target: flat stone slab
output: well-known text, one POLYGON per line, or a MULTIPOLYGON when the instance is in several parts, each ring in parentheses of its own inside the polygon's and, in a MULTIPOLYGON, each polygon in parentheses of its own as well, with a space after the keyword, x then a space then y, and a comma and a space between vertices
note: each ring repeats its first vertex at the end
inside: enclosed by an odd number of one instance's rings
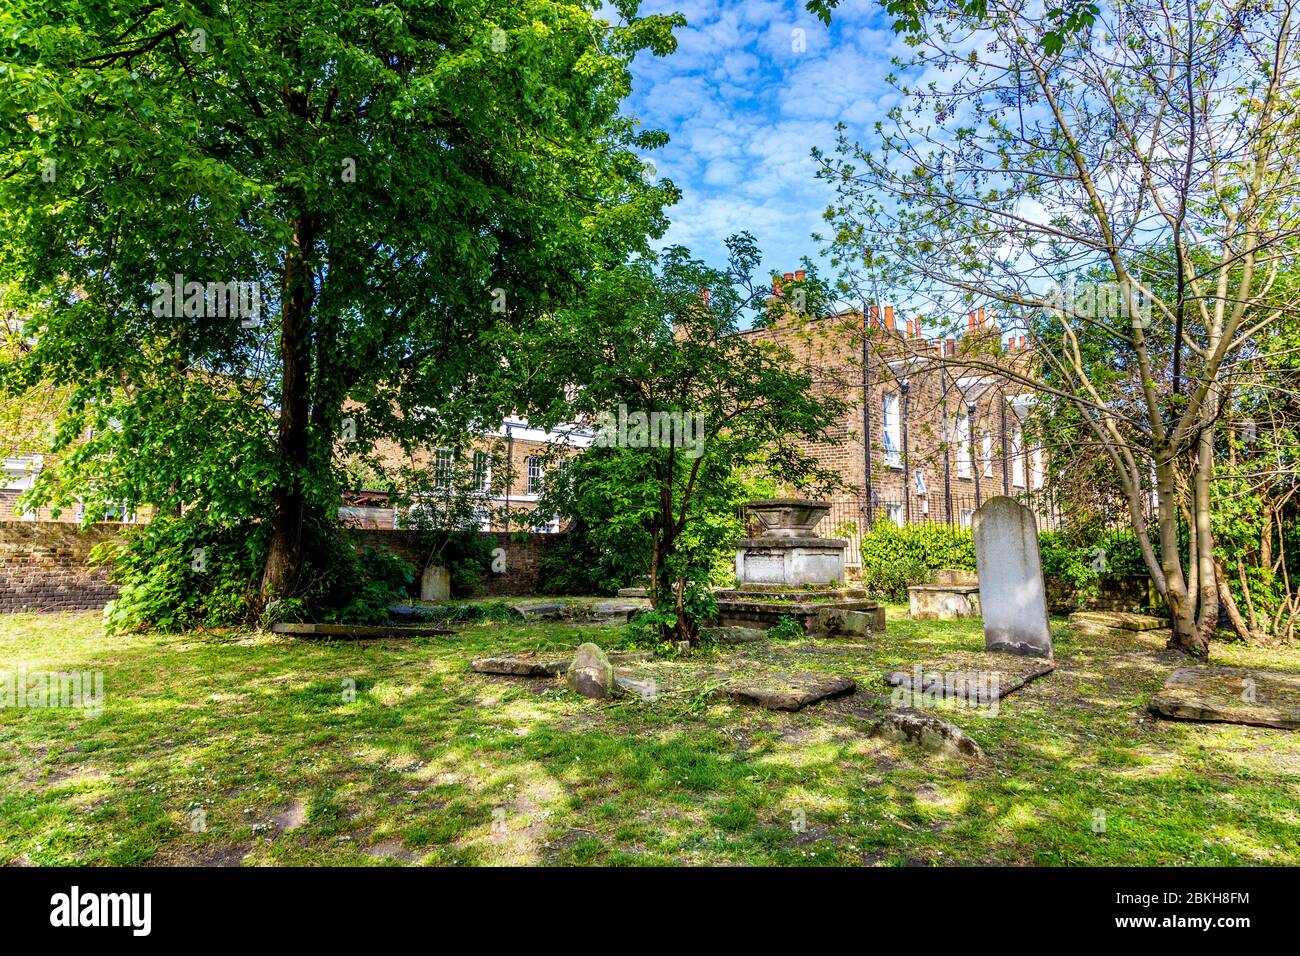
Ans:
POLYGON ((1169 628, 1169 621, 1155 616, 1128 612, 1085 611, 1071 614, 1069 618, 1070 627, 1085 631, 1098 629, 1111 630, 1124 630, 1142 632, 1169 628))
POLYGON ((471 670, 481 673, 515 676, 534 677, 557 676, 566 672, 571 659, 544 658, 539 655, 526 655, 510 657, 496 657, 475 659, 471 663, 471 670))
POLYGON ((376 626, 363 626, 336 624, 297 623, 280 623, 272 626, 271 632, 304 639, 321 639, 352 640, 452 635, 454 631, 444 628, 421 626, 404 626, 398 625, 376 626))
POLYGON ((883 681, 887 687, 900 687, 923 695, 941 698, 952 697, 954 691, 961 687, 979 687, 982 704, 1003 698, 1056 669, 1055 661, 1038 658, 1006 657, 999 655, 996 667, 986 667, 966 661, 960 666, 953 662, 940 661, 916 665, 912 670, 885 672, 883 681))
POLYGON ((1229 668, 1192 666, 1177 668, 1150 702, 1149 709, 1158 716, 1183 720, 1231 723, 1287 729, 1300 729, 1300 675, 1229 668))
POLYGON ((841 676, 808 672, 775 672, 752 678, 746 678, 739 682, 723 688, 716 692, 721 696, 739 703, 757 705, 773 710, 796 711, 818 701, 853 693, 856 689, 856 683, 853 679, 841 676))

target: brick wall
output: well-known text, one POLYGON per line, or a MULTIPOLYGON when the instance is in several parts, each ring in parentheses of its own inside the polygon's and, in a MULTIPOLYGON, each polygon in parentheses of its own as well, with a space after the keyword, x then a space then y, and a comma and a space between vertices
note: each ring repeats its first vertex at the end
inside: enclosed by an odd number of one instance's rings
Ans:
MULTIPOLYGON (((123 525, 102 523, 83 530, 70 523, 45 521, 0 521, 0 613, 99 609, 116 596, 118 588, 107 581, 106 571, 87 569, 86 562, 92 547, 120 535, 123 525)), ((485 574, 483 582, 487 596, 516 596, 538 592, 539 563, 543 554, 559 540, 560 535, 484 533, 492 547, 505 548, 506 572, 485 574)), ((390 529, 359 529, 352 532, 354 543, 394 552, 421 568, 427 556, 419 551, 417 533, 390 529)))
POLYGON ((45 521, 0 521, 0 613, 23 611, 56 611, 98 609, 115 596, 118 588, 108 583, 104 570, 91 572, 86 566, 86 559, 94 546, 119 534, 122 526, 114 524, 96 525, 84 530, 70 523, 45 521))

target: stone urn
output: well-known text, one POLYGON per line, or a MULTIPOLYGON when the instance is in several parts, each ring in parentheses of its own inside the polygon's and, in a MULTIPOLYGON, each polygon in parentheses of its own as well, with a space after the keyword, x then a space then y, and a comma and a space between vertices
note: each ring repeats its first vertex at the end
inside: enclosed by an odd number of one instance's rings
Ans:
POLYGON ((753 501, 746 504, 746 511, 757 520, 763 529, 762 537, 794 538, 814 536, 814 528, 831 509, 828 503, 814 500, 791 498, 774 498, 753 501))

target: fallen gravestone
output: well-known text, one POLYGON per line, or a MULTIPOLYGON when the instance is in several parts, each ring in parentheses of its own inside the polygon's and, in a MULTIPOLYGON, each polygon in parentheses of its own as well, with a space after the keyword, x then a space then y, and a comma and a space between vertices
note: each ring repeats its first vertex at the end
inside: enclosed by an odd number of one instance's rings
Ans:
POLYGON ((286 622, 272 625, 271 632, 303 639, 334 640, 356 640, 437 636, 452 635, 453 631, 439 627, 390 625, 372 626, 286 622))
POLYGON ((1284 729, 1300 729, 1300 675, 1199 666, 1177 668, 1150 702, 1149 709, 1158 716, 1183 720, 1233 723, 1284 729))
MULTIPOLYGON (((573 659, 568 657, 560 658, 553 653, 549 655, 537 652, 525 652, 520 654, 474 659, 471 663, 471 670, 481 673, 511 676, 540 677, 553 677, 567 673, 573 659)), ((632 663, 650 660, 655 655, 649 651, 612 652, 605 657, 612 663, 632 663)))
POLYGON ((910 671, 891 671, 884 675, 885 686, 899 688, 924 698, 956 700, 982 704, 1001 699, 1039 678, 1054 671, 1056 666, 1052 661, 1029 659, 1020 667, 1009 667, 962 669, 946 666, 929 666, 917 665, 910 671))
POLYGON ((1052 657, 1052 647, 1036 523, 1032 510, 1008 497, 996 496, 984 503, 974 514, 974 534, 981 609, 987 650, 1036 657, 1052 657))
POLYGON ((772 710, 795 711, 818 701, 851 693, 857 688, 854 679, 841 676, 808 672, 775 672, 721 688, 716 694, 740 703, 758 705, 772 710))
POLYGON ((606 655, 596 644, 584 643, 578 647, 575 657, 567 672, 567 680, 570 687, 582 696, 594 699, 608 697, 614 684, 614 668, 606 655))

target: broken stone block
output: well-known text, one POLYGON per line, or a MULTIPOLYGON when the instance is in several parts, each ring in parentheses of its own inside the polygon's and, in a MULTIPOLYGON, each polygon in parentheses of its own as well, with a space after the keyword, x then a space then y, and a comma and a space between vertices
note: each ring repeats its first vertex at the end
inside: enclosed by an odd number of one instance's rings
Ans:
POLYGON ((763 629, 737 626, 718 626, 702 628, 701 635, 704 639, 727 645, 757 642, 765 640, 767 636, 763 629))
POLYGON ((646 701, 655 701, 658 697, 658 686, 655 680, 638 679, 622 674, 615 673, 613 690, 620 696, 634 696, 646 701))
POLYGON ((873 736, 913 744, 931 752, 983 761, 986 757, 979 745, 956 726, 932 714, 911 710, 887 712, 878 718, 868 732, 873 736))
POLYGON ((1203 666, 1177 668, 1150 702, 1149 709, 1160 717, 1185 720, 1233 723, 1287 729, 1300 729, 1300 675, 1203 666))

